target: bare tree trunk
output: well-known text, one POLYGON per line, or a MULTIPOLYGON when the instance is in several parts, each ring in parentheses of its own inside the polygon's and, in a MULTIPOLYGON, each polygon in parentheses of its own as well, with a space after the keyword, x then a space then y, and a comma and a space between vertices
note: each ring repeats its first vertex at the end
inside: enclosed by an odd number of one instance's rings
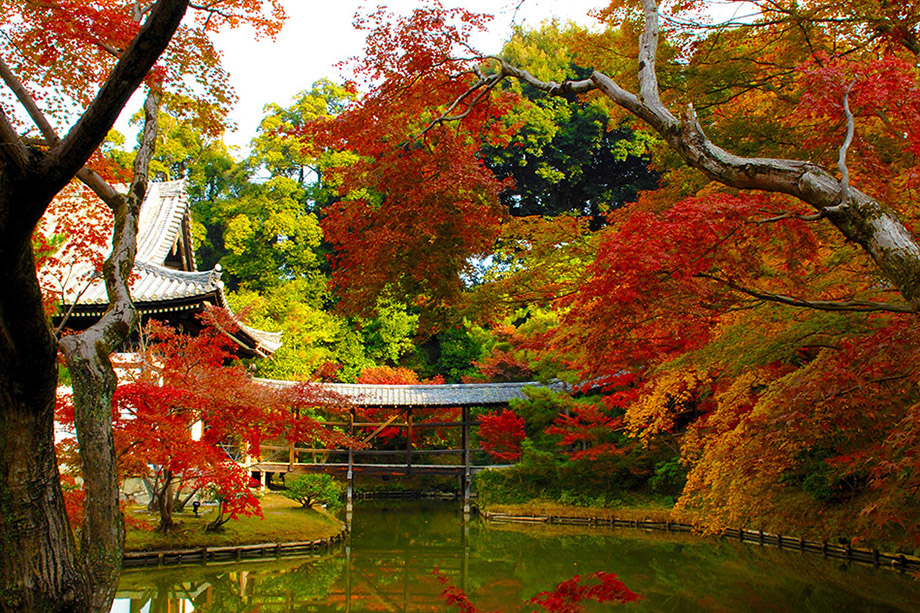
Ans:
POLYGON ((128 195, 121 195, 88 170, 77 173, 112 209, 115 219, 112 251, 103 268, 110 305, 101 320, 83 332, 65 337, 60 342, 73 382, 76 431, 84 470, 85 512, 81 535, 81 557, 88 574, 95 610, 111 608, 120 571, 124 548, 124 520, 119 505, 119 483, 112 428, 112 400, 118 382, 109 355, 125 341, 137 323, 138 315, 130 297, 129 278, 135 262, 139 212, 147 187, 149 162, 154 152, 160 95, 150 91, 145 102, 145 126, 139 150, 135 159, 133 180, 128 195))
MULTIPOLYGON (((73 536, 65 511, 54 450, 53 421, 56 381, 56 347, 44 314, 39 287, 35 278, 33 254, 28 243, 16 252, 0 240, 0 343, 0 496, 0 588, 0 608, 5 611, 89 610, 88 584, 75 557, 73 536)), ((14 197, 0 172, 0 200, 14 197)), ((0 214, 0 227, 6 223, 0 214)))

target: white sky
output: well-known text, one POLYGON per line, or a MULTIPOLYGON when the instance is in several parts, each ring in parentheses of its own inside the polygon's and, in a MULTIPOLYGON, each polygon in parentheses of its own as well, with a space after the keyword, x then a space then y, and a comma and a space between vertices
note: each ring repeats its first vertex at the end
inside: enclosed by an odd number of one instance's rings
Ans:
MULTIPOLYGON (((333 65, 363 52, 363 34, 352 29, 353 16, 358 9, 385 5, 394 12, 407 13, 420 4, 417 0, 282 0, 289 19, 276 41, 266 40, 256 41, 249 30, 244 28, 224 33, 217 41, 218 48, 224 53, 224 65, 239 99, 230 117, 238 126, 236 131, 225 136, 227 144, 245 149, 255 134, 266 104, 274 102, 286 107, 292 103, 295 96, 321 78, 340 80, 341 74, 333 65)), ((473 41, 482 52, 497 52, 510 33, 512 23, 534 28, 555 16, 562 21, 573 20, 582 25, 593 26, 597 22, 587 16, 588 10, 607 4, 601 0, 476 0, 442 0, 445 6, 459 6, 475 12, 490 13, 495 17, 488 32, 473 41)), ((136 132, 127 126, 127 119, 140 107, 141 101, 137 95, 115 127, 124 133, 129 134, 136 132)), ((715 0, 712 5, 721 5, 724 12, 726 2, 715 0)))
MULTIPOLYGON (((406 14, 421 3, 412 0, 286 0, 284 4, 288 17, 288 22, 276 41, 255 41, 247 30, 236 30, 222 36, 219 42, 232 83, 240 98, 232 117, 239 127, 236 134, 226 136, 229 144, 246 145, 254 135, 266 103, 275 102, 283 106, 289 106, 295 95, 323 77, 339 80, 340 74, 333 66, 338 62, 361 53, 364 41, 363 34, 351 28, 356 9, 384 4, 392 11, 406 14)), ((496 17, 488 34, 474 41, 480 50, 490 52, 499 50, 504 39, 509 35, 515 7, 522 4, 514 22, 533 27, 555 15, 563 20, 572 19, 584 24, 597 23, 585 16, 590 8, 604 4, 602 0, 526 0, 521 4, 520 0, 443 0, 445 6, 459 6, 477 12, 491 13, 496 17)))
MULTIPOLYGON (((378 5, 386 5, 391 11, 406 14, 421 3, 414 0, 282 0, 288 19, 276 40, 255 40, 250 29, 242 28, 224 33, 217 40, 217 46, 223 53, 224 66, 239 99, 230 117, 237 126, 236 131, 225 135, 226 144, 245 149, 255 134, 267 103, 277 103, 285 107, 290 105, 298 93, 311 87, 315 81, 325 77, 339 82, 343 75, 334 66, 339 62, 362 53, 365 36, 352 28, 353 17, 359 8, 374 8, 378 5)), ((510 33, 512 23, 533 27, 555 16, 563 20, 573 20, 584 25, 595 24, 586 14, 590 9, 604 4, 603 0, 517 0, 442 0, 445 7, 458 6, 477 12, 493 14, 495 18, 488 32, 473 41, 479 49, 487 52, 498 51, 510 33)), ((128 119, 141 105, 142 99, 136 95, 114 127, 125 134, 134 134, 136 130, 128 126, 128 119)))

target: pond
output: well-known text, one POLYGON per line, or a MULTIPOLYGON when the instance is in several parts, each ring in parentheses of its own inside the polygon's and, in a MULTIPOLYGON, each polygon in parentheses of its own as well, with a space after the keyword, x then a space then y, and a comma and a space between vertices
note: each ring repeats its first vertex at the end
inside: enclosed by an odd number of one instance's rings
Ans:
MULTIPOLYGON (((463 590, 477 607, 486 611, 514 612, 535 610, 524 601, 576 575, 586 576, 597 571, 615 573, 629 589, 641 595, 643 600, 627 605, 625 611, 776 611, 847 612, 920 611, 920 581, 891 570, 844 564, 818 556, 711 539, 631 529, 488 524, 476 518, 465 524, 457 502, 389 502, 359 502, 353 517, 350 544, 317 555, 235 563, 125 570, 112 612, 167 612, 382 611, 452 611, 441 595, 446 583, 463 590)), ((593 603, 588 611, 613 610, 611 605, 593 603)))

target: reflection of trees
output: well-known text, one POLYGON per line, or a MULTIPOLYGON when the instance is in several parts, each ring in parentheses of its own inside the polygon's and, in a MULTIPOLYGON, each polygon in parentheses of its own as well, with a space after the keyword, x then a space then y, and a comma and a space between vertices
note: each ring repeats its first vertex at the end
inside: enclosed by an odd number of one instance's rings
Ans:
MULTIPOLYGON (((334 585, 345 575, 344 567, 346 560, 340 552, 334 557, 329 557, 309 562, 282 574, 274 574, 260 577, 258 588, 261 594, 283 595, 293 603, 302 603, 320 601, 328 596, 333 590, 334 585)), ((262 596, 266 601, 268 596, 262 596)))
POLYGON ((480 525, 473 535, 475 565, 471 573, 471 587, 467 592, 474 603, 488 610, 496 606, 479 599, 476 589, 477 579, 486 576, 512 576, 520 582, 519 595, 523 600, 552 587, 551 583, 578 573, 585 575, 598 570, 615 573, 629 587, 648 599, 629 607, 638 610, 790 610, 801 611, 872 610, 899 611, 920 610, 920 587, 893 572, 853 564, 842 573, 839 560, 824 560, 819 556, 688 535, 640 531, 596 529, 585 535, 580 528, 501 525, 480 525), (477 566, 488 560, 488 573, 477 566))
POLYGON ((178 603, 185 600, 190 601, 198 612, 247 613, 254 611, 289 610, 294 607, 325 602, 337 580, 344 575, 345 558, 340 555, 308 560, 290 558, 271 562, 257 562, 207 567, 185 567, 160 571, 150 571, 143 573, 127 573, 117 597, 131 599, 131 611, 138 611, 148 604, 150 613, 166 613, 179 610, 178 603), (140 590, 130 589, 135 580, 147 586, 140 590))
POLYGON ((443 611, 442 586, 431 571, 435 568, 483 610, 529 611, 526 600, 577 574, 585 577, 596 571, 615 573, 630 588, 648 599, 629 607, 638 610, 866 610, 920 610, 920 585, 896 574, 858 566, 840 573, 839 562, 823 560, 819 557, 687 535, 597 528, 586 533, 582 527, 462 524, 455 511, 457 504, 360 505, 355 514, 351 546, 320 557, 254 561, 231 565, 189 566, 124 573, 118 597, 133 598, 132 612, 148 606, 151 613, 159 612, 183 599, 193 602, 197 611, 243 613, 295 610, 382 611, 443 611))

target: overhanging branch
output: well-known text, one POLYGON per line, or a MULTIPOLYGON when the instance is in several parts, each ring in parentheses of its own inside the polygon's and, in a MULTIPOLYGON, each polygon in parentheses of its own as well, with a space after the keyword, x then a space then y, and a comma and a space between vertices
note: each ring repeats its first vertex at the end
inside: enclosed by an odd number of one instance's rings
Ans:
POLYGON ((736 291, 757 299, 770 302, 774 302, 795 307, 826 311, 841 312, 845 311, 854 312, 882 312, 912 313, 916 312, 907 304, 901 304, 851 300, 852 301, 835 301, 809 300, 772 293, 745 287, 726 279, 707 273, 697 273, 696 277, 712 280, 728 287, 736 291))
MULTIPOLYGON (((147 20, 115 66, 95 98, 63 140, 49 152, 40 169, 50 198, 80 169, 92 153, 99 146, 130 97, 166 48, 184 16, 189 0, 159 0, 151 11, 147 20)), ((36 219, 43 211, 34 211, 36 219)))

